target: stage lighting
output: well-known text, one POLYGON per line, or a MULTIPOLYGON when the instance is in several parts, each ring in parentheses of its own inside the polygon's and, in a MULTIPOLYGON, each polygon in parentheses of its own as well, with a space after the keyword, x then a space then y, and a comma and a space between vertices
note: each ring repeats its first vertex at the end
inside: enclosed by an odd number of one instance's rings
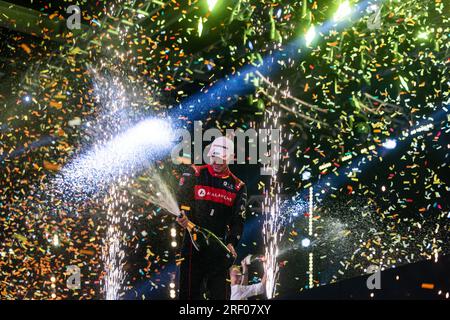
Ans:
POLYGON ((314 39, 315 39, 316 35, 316 31, 314 25, 311 25, 311 26, 308 30, 305 36, 305 40, 306 46, 310 46, 314 39))
POLYGON ((369 6, 367 10, 369 12, 376 12, 379 8, 378 4, 373 4, 369 6))
POLYGON ((334 15, 334 20, 337 21, 341 21, 343 20, 351 14, 352 10, 349 1, 343 1, 339 6, 335 14, 334 15))
POLYGON ((381 188, 382 192, 385 192, 386 191, 386 187, 383 185, 381 188))
POLYGON ((171 289, 170 292, 170 297, 171 299, 175 299, 176 298, 176 294, 175 290, 171 289))
POLYGON ((28 103, 32 100, 31 96, 27 95, 23 97, 23 101, 27 103, 28 103))
POLYGON ((173 282, 172 281, 169 285, 170 288, 173 289, 175 288, 175 283, 173 282))
POLYGON ((311 244, 311 243, 310 239, 306 238, 302 239, 301 243, 302 247, 306 248, 310 246, 311 244))
POLYGON ((172 241, 171 244, 171 246, 175 248, 177 246, 177 242, 176 241, 172 241))
POLYGON ((176 237, 176 229, 175 228, 171 228, 171 232, 170 230, 171 234, 171 236, 174 237, 176 237))
POLYGON ((208 4, 209 11, 213 11, 213 10, 216 5, 218 1, 219 0, 207 0, 207 4, 208 4))
POLYGON ((305 180, 305 181, 310 179, 311 177, 311 173, 308 171, 306 171, 302 173, 302 179, 305 180))
POLYGON ((387 149, 394 149, 397 145, 397 144, 396 140, 392 139, 388 139, 383 143, 383 147, 387 149))

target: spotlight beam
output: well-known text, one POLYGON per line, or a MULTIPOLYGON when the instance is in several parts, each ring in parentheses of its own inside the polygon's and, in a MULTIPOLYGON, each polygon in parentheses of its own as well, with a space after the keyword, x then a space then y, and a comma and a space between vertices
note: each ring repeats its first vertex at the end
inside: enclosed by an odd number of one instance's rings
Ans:
MULTIPOLYGON (((193 120, 201 117, 214 108, 220 106, 228 108, 234 105, 239 97, 252 92, 255 87, 248 79, 258 72, 265 77, 271 74, 277 73, 281 68, 279 61, 283 61, 287 63, 288 59, 297 58, 301 58, 305 51, 300 49, 308 49, 308 44, 305 38, 299 37, 278 51, 263 58, 263 62, 258 66, 248 65, 244 67, 234 75, 230 75, 224 79, 218 80, 213 86, 191 96, 182 101, 173 113, 173 118, 189 116, 183 112, 188 110, 193 120)), ((335 22, 331 18, 321 26, 316 26, 315 30, 317 34, 323 34, 333 30, 338 30, 343 28, 350 23, 346 21, 335 22)), ((365 10, 369 5, 369 0, 355 6, 348 18, 356 19, 361 17, 365 14, 365 10)))

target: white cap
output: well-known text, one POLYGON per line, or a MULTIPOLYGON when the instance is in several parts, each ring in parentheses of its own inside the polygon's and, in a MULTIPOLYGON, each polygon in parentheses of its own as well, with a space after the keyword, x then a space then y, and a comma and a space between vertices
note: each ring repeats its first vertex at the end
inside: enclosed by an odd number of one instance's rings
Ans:
POLYGON ((234 145, 233 141, 226 137, 221 136, 215 139, 210 146, 210 149, 208 153, 208 157, 216 157, 228 162, 232 159, 233 159, 234 153, 234 145))

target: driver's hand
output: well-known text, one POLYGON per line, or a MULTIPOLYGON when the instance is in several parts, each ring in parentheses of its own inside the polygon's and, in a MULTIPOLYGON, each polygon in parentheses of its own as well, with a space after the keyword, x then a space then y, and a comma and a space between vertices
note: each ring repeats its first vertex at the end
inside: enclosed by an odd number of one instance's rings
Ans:
POLYGON ((177 223, 183 228, 187 228, 189 220, 185 214, 183 210, 182 212, 181 210, 182 216, 181 218, 176 218, 177 223))

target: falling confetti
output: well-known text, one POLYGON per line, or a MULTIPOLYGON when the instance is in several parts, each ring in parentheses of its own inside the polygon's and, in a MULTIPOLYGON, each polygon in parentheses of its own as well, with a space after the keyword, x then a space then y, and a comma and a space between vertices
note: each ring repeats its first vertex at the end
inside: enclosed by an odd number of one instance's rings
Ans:
MULTIPOLYGON (((6 14, 1 14, 0 109, 0 296, 6 299, 152 299, 173 280, 178 259, 168 234, 174 218, 159 214, 165 207, 137 200, 127 191, 151 163, 169 185, 179 178, 181 169, 159 154, 156 160, 141 149, 139 140, 126 140, 127 133, 136 134, 136 125, 150 119, 177 121, 181 127, 191 128, 193 120, 201 119, 206 127, 254 129, 280 128, 282 143, 275 156, 280 159, 280 169, 269 176, 260 176, 249 169, 247 184, 252 195, 261 196, 262 212, 248 208, 249 212, 264 219, 260 239, 249 239, 239 247, 254 250, 261 246, 267 258, 267 297, 282 296, 284 292, 318 286, 365 274, 371 264, 387 269, 423 260, 437 261, 449 251, 450 216, 448 175, 449 159, 449 4, 445 1, 344 1, 338 6, 335 1, 239 0, 225 5, 220 1, 98 1, 81 5, 82 30, 67 30, 65 2, 22 1, 33 13, 36 22, 21 22, 6 14), (69 265, 81 269, 83 284, 79 290, 70 290, 65 284, 69 265), (309 189, 313 190, 314 213, 309 209, 309 189), (309 250, 313 250, 311 275, 309 250)), ((437 294, 438 283, 427 283, 425 278, 421 286, 437 294)), ((448 298, 449 293, 444 289, 439 295, 448 298)), ((165 135, 160 129, 152 137, 165 135)))

